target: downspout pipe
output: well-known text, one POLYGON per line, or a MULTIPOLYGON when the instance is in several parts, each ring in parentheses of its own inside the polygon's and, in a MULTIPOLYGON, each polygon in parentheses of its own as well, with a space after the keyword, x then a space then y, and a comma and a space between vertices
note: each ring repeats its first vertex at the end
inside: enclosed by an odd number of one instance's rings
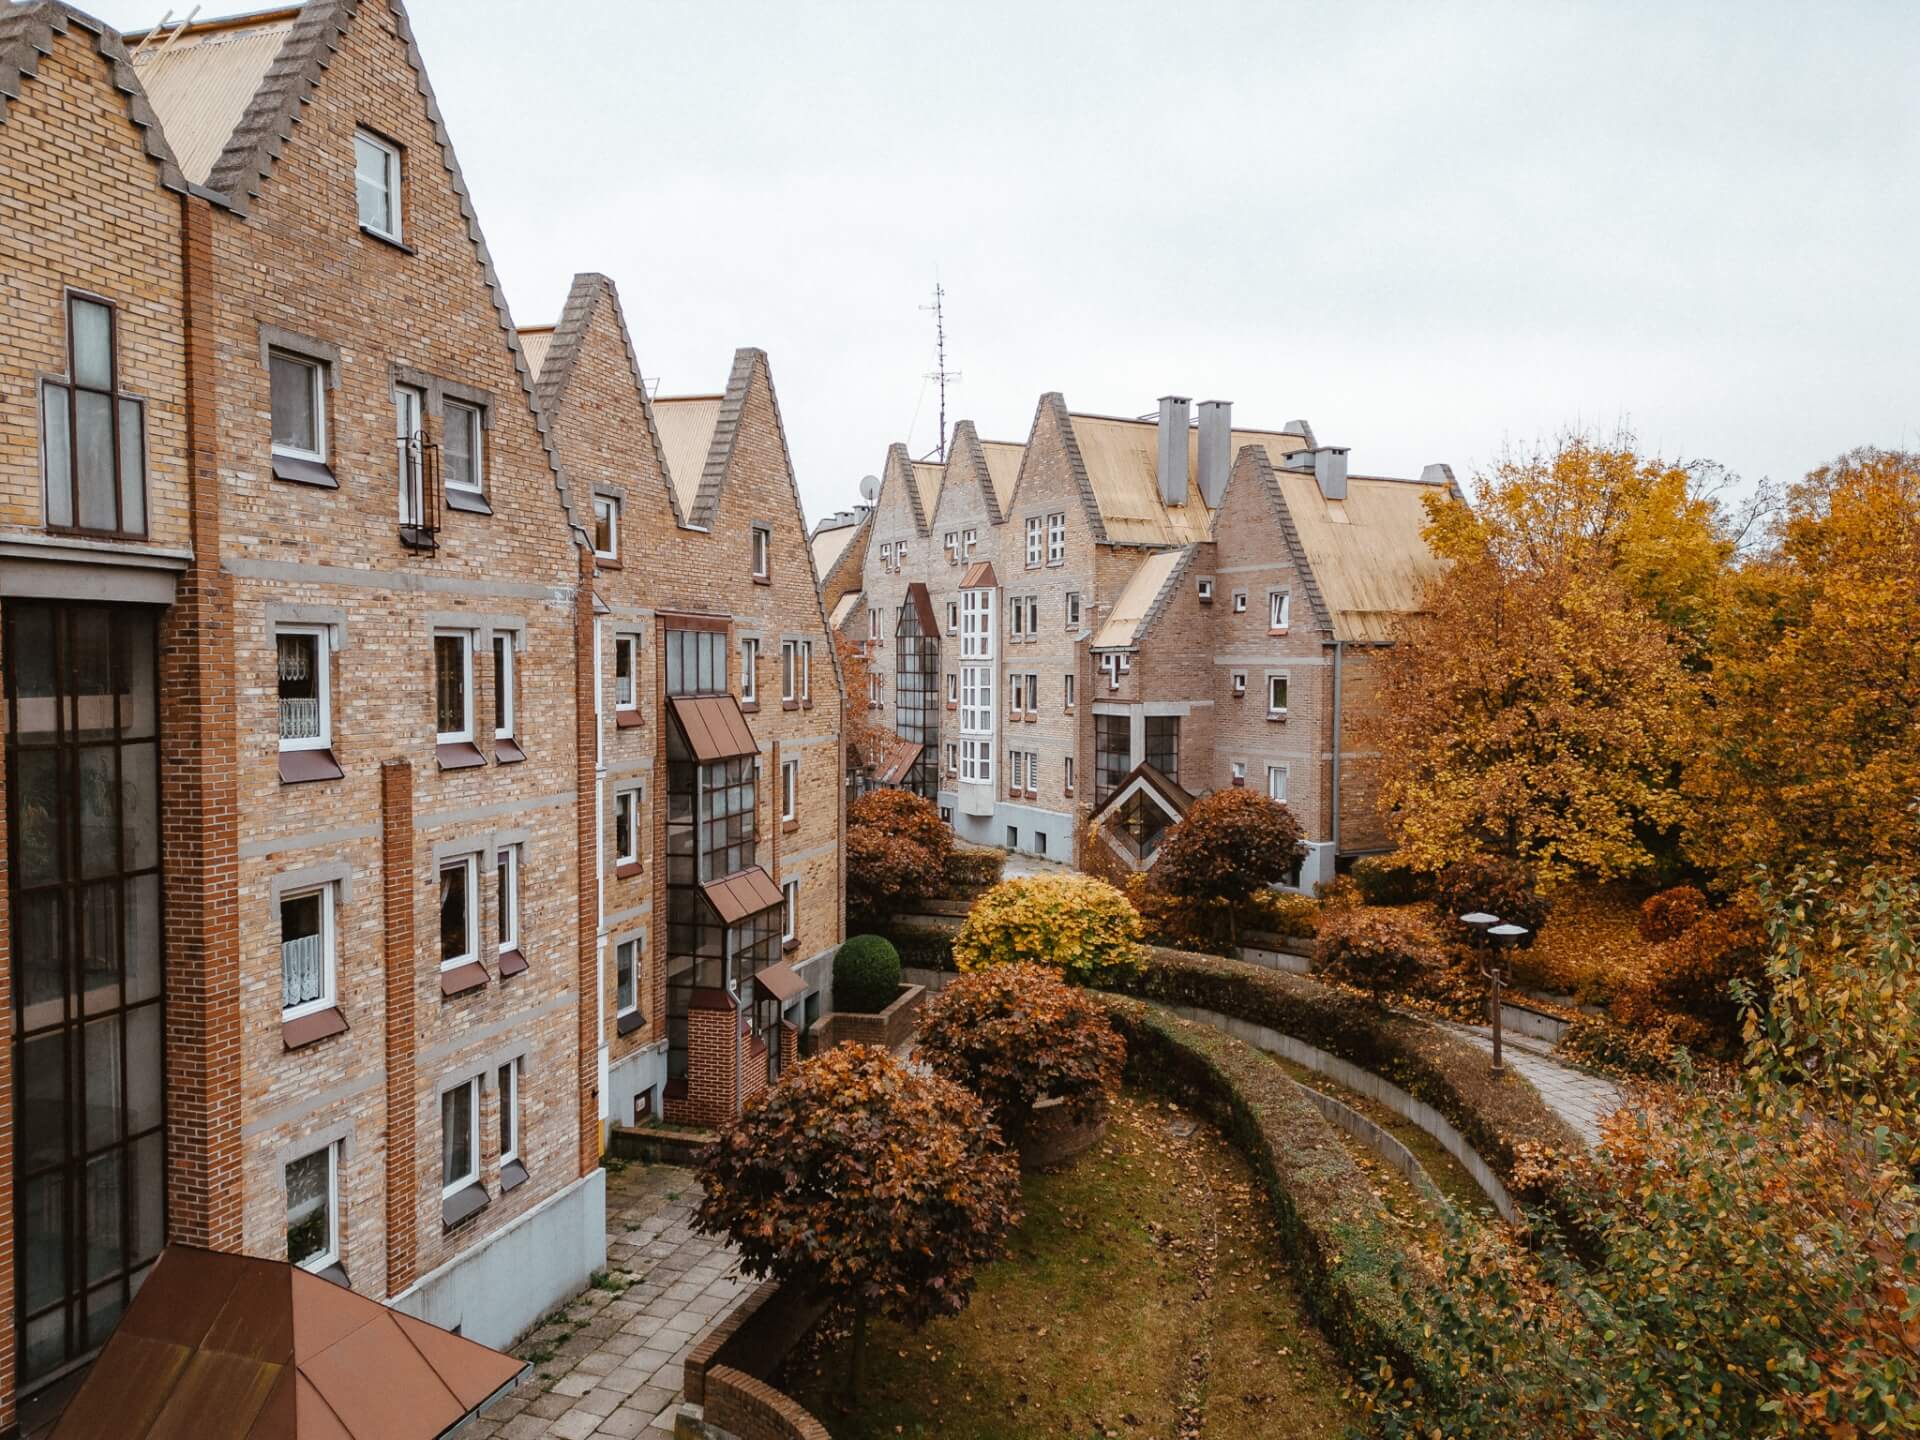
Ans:
POLYGON ((1341 786, 1343 642, 1337 638, 1333 643, 1332 756, 1330 792, 1331 800, 1331 823, 1330 830, 1335 864, 1340 850, 1340 796, 1341 786))

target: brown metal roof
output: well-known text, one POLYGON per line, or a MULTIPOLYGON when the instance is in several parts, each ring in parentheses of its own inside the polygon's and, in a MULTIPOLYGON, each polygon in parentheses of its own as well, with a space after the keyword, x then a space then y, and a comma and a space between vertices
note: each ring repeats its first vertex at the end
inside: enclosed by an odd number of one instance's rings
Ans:
POLYGON ((756 866, 721 879, 707 882, 700 889, 723 923, 732 925, 749 916, 783 904, 782 892, 765 870, 756 866))
POLYGON ((925 636, 937 636, 940 632, 937 618, 926 584, 914 581, 907 588, 907 600, 914 605, 922 632, 925 636))
POLYGON ((753 978, 755 985, 773 999, 783 1004, 807 991, 806 982, 784 961, 778 961, 755 972, 753 978))
POLYGON ((884 784, 898 784, 912 768, 925 748, 924 744, 898 737, 887 745, 880 756, 877 771, 877 779, 884 784))
POLYGON ((991 562, 982 561, 971 564, 963 575, 960 588, 964 589, 979 588, 997 588, 998 583, 991 562))
POLYGON ((516 1381, 527 1367, 517 1360, 389 1309, 378 1302, 286 1263, 174 1245, 165 1250, 53 1432, 57 1440, 366 1440, 433 1440, 516 1381))
POLYGON ((699 697, 672 697, 669 702, 672 713, 697 761, 704 763, 758 753, 757 743, 735 698, 731 694, 699 697))

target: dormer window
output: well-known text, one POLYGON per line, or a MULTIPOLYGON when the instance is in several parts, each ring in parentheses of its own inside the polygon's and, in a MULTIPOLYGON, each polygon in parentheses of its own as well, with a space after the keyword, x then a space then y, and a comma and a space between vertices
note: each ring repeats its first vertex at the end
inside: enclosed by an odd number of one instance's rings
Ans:
POLYGON ((359 223, 362 229, 396 244, 402 242, 401 155, 398 148, 362 129, 355 134, 355 176, 359 223))

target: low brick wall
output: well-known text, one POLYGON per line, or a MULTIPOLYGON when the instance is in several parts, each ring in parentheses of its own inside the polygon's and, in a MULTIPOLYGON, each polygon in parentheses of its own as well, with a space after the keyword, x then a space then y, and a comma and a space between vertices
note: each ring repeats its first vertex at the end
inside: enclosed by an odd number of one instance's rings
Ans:
POLYGON ((1076 1123, 1070 1117, 1062 1101, 1049 1098, 1036 1103, 1025 1133, 1021 1137, 1018 1149, 1021 1168, 1026 1171, 1049 1170, 1064 1166, 1092 1147, 1106 1132, 1108 1121, 1107 1106, 1102 1103, 1097 1114, 1085 1121, 1076 1123))
POLYGON ((614 1125, 610 1127, 608 1149, 610 1153, 622 1159, 635 1162, 697 1168, 707 1153, 717 1142, 717 1135, 707 1131, 687 1131, 614 1125))
POLYGON ((828 1431, 815 1417, 769 1382, 788 1353, 825 1312, 825 1303, 798 1298, 774 1281, 763 1283, 690 1352, 684 1366, 683 1389, 687 1403, 701 1406, 706 1424, 747 1440, 828 1440, 828 1431))
POLYGON ((709 1425, 744 1440, 830 1440, 830 1434, 822 1423, 791 1398, 769 1384, 723 1364, 710 1369, 706 1378, 704 1418, 709 1425))
POLYGON ((835 1011, 817 1021, 809 1033, 813 1053, 817 1054, 836 1045, 851 1042, 875 1045, 891 1051, 896 1049, 913 1034, 925 993, 921 985, 904 985, 886 1009, 876 1014, 835 1011))

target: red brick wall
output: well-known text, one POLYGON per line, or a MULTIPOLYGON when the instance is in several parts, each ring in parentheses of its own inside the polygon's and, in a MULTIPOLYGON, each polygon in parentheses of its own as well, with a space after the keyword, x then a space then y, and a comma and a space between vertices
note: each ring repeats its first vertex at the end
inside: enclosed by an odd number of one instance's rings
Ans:
POLYGON ((577 1084, 580 1174, 585 1174, 598 1164, 602 1138, 599 1119, 598 1088, 599 1007, 596 1003, 599 943, 596 931, 600 897, 597 887, 587 881, 598 870, 593 675, 594 612, 592 583, 593 559, 584 549, 579 554, 579 583, 574 602, 574 682, 575 806, 578 880, 577 891, 577 1084))
MULTIPOLYGON (((15 1403, 14 1288, 15 1252, 13 1218, 14 1147, 11 923, 8 901, 10 887, 0 883, 0 1156, 6 1159, 0 1166, 0 1295, 7 1301, 0 1309, 0 1432, 13 1424, 15 1403)), ((0 875, 5 875, 10 862, 9 835, 4 817, 8 814, 5 767, 0 764, 0 875)), ((6 707, 0 705, 0 737, 8 724, 6 707)), ((7 657, 0 650, 0 676, 4 676, 7 657)))
POLYGON ((386 1163, 384 1181, 386 1205, 386 1294, 390 1296, 406 1288, 417 1276, 416 1228, 413 1222, 417 1180, 416 1112, 414 1091, 415 1015, 415 880, 413 870, 413 778, 409 762, 389 759, 381 766, 381 888, 385 941, 386 1163))

